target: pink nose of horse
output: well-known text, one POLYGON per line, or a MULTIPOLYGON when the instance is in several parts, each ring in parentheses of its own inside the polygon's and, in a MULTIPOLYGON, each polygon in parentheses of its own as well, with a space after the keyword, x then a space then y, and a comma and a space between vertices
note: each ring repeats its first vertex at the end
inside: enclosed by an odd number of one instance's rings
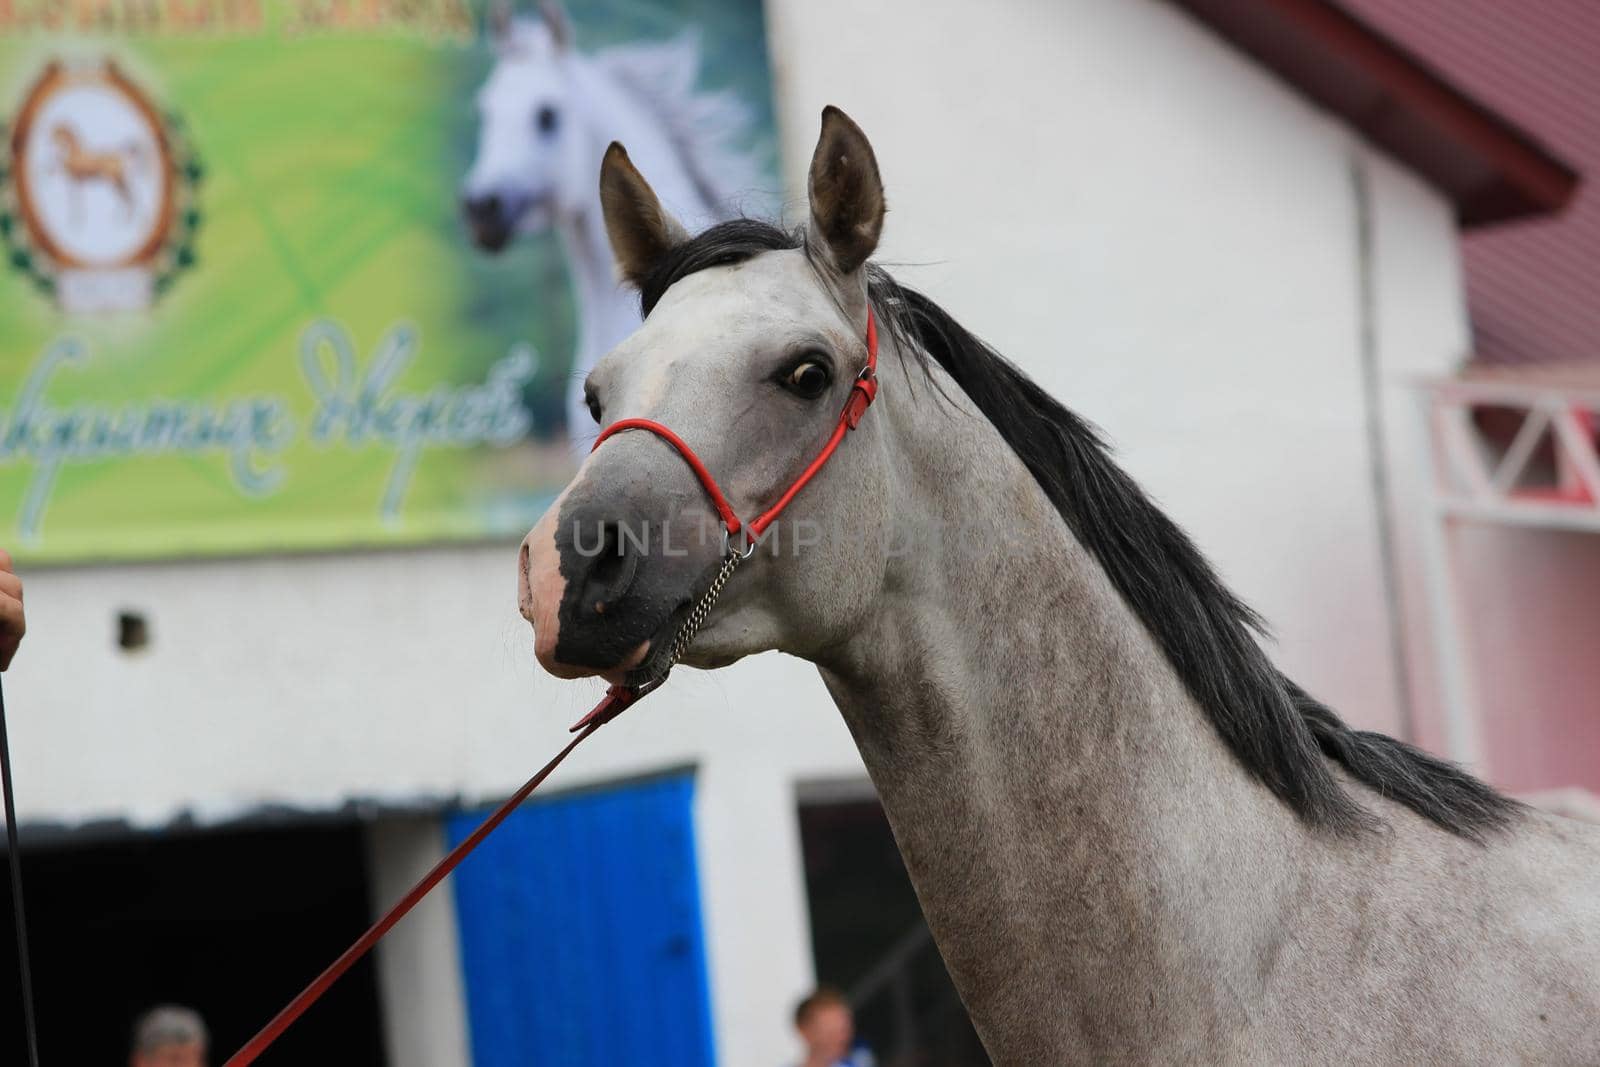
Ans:
POLYGON ((559 572, 551 520, 556 509, 552 510, 525 538, 520 549, 518 567, 518 602, 521 613, 534 629, 536 657, 544 668, 560 677, 579 677, 583 672, 565 670, 555 657, 555 647, 558 634, 558 609, 565 590, 565 583, 559 572))
POLYGON ((629 621, 625 616, 643 557, 635 541, 624 535, 624 527, 638 518, 603 519, 594 508, 564 506, 565 499, 557 501, 523 541, 518 560, 518 608, 534 629, 536 655, 543 668, 560 678, 575 678, 599 674, 615 682, 643 661, 649 649, 649 640, 628 640, 629 621), (563 627, 576 632, 563 634, 563 627))

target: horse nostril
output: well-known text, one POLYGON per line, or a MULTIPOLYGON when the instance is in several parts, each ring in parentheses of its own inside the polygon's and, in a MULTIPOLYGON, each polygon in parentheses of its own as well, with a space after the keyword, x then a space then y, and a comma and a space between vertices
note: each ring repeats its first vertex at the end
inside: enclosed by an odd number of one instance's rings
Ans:
POLYGON ((591 571, 591 580, 600 583, 609 583, 623 567, 624 546, 621 541, 620 524, 613 522, 602 524, 599 539, 600 548, 591 571))
POLYGON ((597 548, 590 561, 586 585, 588 594, 585 599, 596 614, 604 614, 609 606, 626 594, 632 586, 639 560, 639 553, 633 550, 633 538, 626 535, 621 522, 605 521, 600 524, 597 539, 597 548))

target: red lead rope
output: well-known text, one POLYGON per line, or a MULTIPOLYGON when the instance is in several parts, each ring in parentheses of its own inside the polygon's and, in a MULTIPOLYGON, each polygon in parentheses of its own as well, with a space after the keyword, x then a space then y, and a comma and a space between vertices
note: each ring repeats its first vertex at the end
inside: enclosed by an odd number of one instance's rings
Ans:
MULTIPOLYGON (((291 1001, 269 1023, 225 1063, 224 1067, 243 1067, 252 1063, 347 971, 376 945, 382 938, 498 826, 589 736, 653 689, 658 682, 640 689, 613 685, 598 704, 574 726, 574 739, 426 874, 414 887, 291 1001)), ((855 429, 877 392, 876 366, 878 345, 874 316, 869 305, 866 330, 867 362, 855 381, 834 430, 822 449, 772 506, 747 525, 743 525, 702 461, 682 438, 662 424, 646 419, 625 419, 608 426, 597 439, 595 448, 616 433, 635 428, 652 432, 676 449, 694 472, 722 520, 730 538, 745 530, 747 546, 751 548, 777 517, 826 464, 849 431, 855 429)))
POLYGON ((418 903, 447 876, 551 774, 577 746, 636 699, 627 691, 614 686, 585 718, 586 726, 567 745, 467 837, 434 866, 413 888, 303 990, 248 1042, 225 1063, 224 1067, 242 1067, 252 1063, 347 971, 364 956, 418 903))

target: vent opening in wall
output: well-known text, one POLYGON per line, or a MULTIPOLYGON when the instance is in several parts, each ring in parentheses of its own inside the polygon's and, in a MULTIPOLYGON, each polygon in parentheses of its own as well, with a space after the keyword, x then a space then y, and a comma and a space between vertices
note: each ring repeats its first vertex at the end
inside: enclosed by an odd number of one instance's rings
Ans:
POLYGON ((146 616, 140 612, 124 611, 117 614, 116 621, 117 644, 119 648, 125 651, 136 651, 145 648, 149 642, 149 626, 146 616))

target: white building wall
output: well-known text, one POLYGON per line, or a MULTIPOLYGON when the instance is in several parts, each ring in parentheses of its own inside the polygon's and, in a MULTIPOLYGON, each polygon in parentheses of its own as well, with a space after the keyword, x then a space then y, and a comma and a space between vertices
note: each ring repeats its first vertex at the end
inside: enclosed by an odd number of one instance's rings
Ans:
MULTIPOLYGON (((1348 131, 1179 10, 1165 3, 1040 0, 974 7, 954 0, 869 5, 813 0, 770 5, 786 157, 797 174, 809 158, 821 102, 836 102, 861 123, 877 148, 891 206, 882 261, 930 265, 897 272, 953 309, 959 318, 1106 430, 1128 468, 1193 535, 1231 583, 1275 624, 1281 664, 1361 725, 1392 730, 1398 721, 1381 586, 1358 353, 1356 220, 1349 168, 1357 146, 1348 131)), ((1447 205, 1430 191, 1410 200, 1389 196, 1389 170, 1376 180, 1397 242, 1459 294, 1458 254, 1447 205)), ((1459 295, 1454 305, 1391 309, 1390 330, 1460 335, 1459 295)))
POLYGON ((1439 255, 1440 247, 1457 248, 1457 234, 1453 214, 1430 187, 1383 155, 1368 150, 1362 158, 1371 182, 1375 229, 1374 263, 1377 346, 1393 520, 1407 674, 1406 681, 1418 742, 1438 752, 1448 752, 1433 623, 1428 612, 1422 541, 1429 520, 1424 502, 1429 473, 1415 386, 1418 379, 1446 374, 1457 368, 1470 352, 1470 331, 1460 257, 1439 255))
MULTIPOLYGON (((1130 469, 1193 535, 1235 586, 1274 621, 1284 667, 1359 723, 1391 730, 1397 720, 1362 401, 1350 136, 1184 14, 1156 0, 1025 0, 979 7, 950 0, 768 0, 786 179, 798 196, 823 103, 844 106, 874 138, 892 204, 883 261, 933 264, 900 271, 1107 431, 1130 469)), ((27 574, 31 636, 8 681, 22 818, 33 822, 118 817, 152 827, 186 811, 217 821, 267 803, 324 811, 356 798, 406 804, 505 795, 557 748, 600 689, 537 675, 528 631, 514 610, 513 544, 461 548, 38 571, 27 574), (130 655, 113 646, 113 613, 125 607, 149 613, 152 646, 130 655)), ((813 977, 794 804, 796 783, 861 774, 853 745, 809 666, 772 654, 712 675, 689 672, 583 747, 552 783, 556 788, 691 764, 698 768, 698 834, 719 1056, 728 1065, 780 1063, 793 1052, 786 1015, 813 977)), ((1455 240, 1445 204, 1399 170, 1377 164, 1386 370, 1453 356, 1462 333, 1455 240)), ((459 1032, 459 996, 403 1004, 425 1022, 459 1032)), ((383 891, 417 861, 412 848, 374 847, 383 891)), ((448 907, 411 920, 449 926, 448 907)), ((393 962, 385 964, 385 988, 402 990, 393 962)))
MULTIPOLYGON (((445 1067, 471 1063, 459 945, 455 920, 453 879, 446 879, 418 904, 405 921, 395 927, 374 951, 380 996, 384 1005, 384 1044, 389 1067, 445 1067)), ((416 816, 378 819, 367 827, 365 840, 372 914, 381 915, 429 872, 448 850, 440 819, 416 816)))

